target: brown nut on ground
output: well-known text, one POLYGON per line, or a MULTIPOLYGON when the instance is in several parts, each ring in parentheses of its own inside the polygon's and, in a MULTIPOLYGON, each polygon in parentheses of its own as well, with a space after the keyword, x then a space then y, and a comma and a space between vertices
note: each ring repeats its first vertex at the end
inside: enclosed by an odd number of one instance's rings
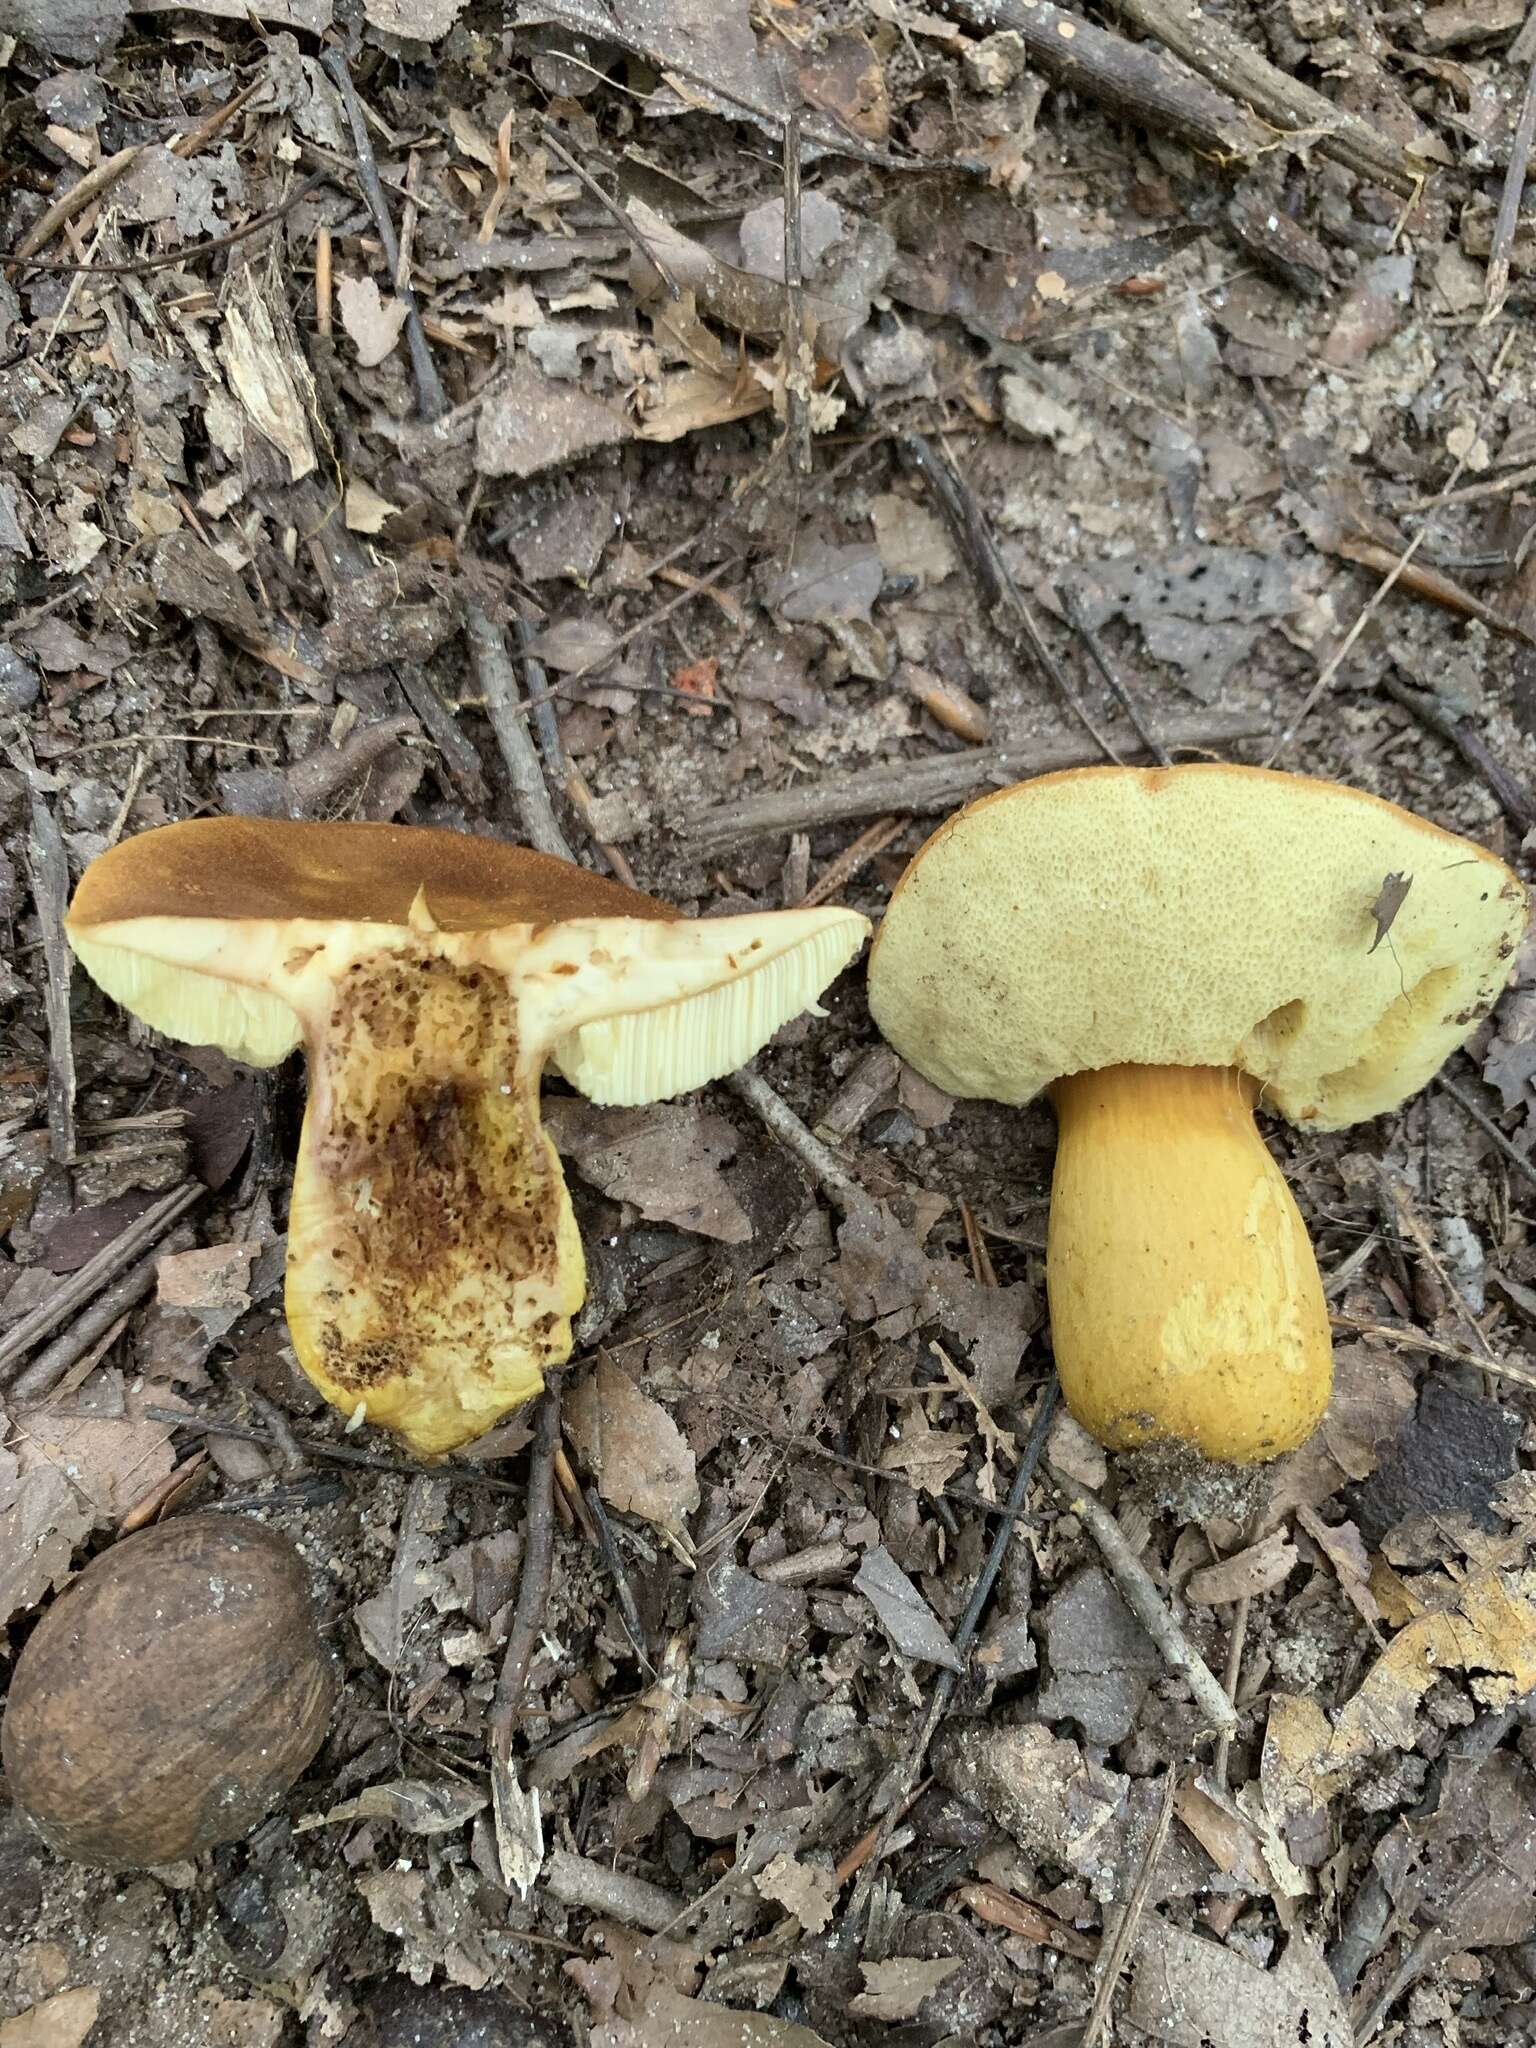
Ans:
POLYGON ((332 1660, 317 1631, 305 1565, 292 1545, 271 1529, 233 1516, 201 1515, 172 1521, 124 1539, 92 1561, 47 1610, 20 1653, 0 1721, 0 1757, 14 1802, 54 1850, 75 1860, 117 1869, 163 1865, 242 1837, 278 1804, 321 1746, 337 1691, 332 1660))
POLYGON ((1332 1130, 1392 1109, 1421 1087, 1489 1010, 1508 977, 1526 916, 1522 884, 1495 856, 1388 803, 1342 786, 1245 767, 1195 763, 1166 770, 1090 769, 1044 777, 983 798, 944 824, 912 860, 893 897, 869 966, 871 1008, 885 1036, 923 1075, 953 1094, 1019 1104, 1048 1091, 1059 1125, 1046 1265, 1054 1347, 1064 1393, 1077 1419, 1113 1448, 1168 1441, 1235 1463, 1271 1458, 1303 1442, 1327 1408, 1332 1367, 1329 1317, 1306 1227, 1252 1120, 1259 1105, 1309 1129, 1332 1130))
POLYGON ((89 866, 66 922, 76 954, 106 992, 160 1031, 266 1066, 304 1045, 311 1084, 288 1221, 287 1315, 300 1364, 328 1400, 394 1430, 424 1455, 444 1453, 480 1435, 540 1388, 546 1368, 564 1362, 586 1286, 582 1248, 557 1156, 540 1123, 539 1089, 546 1062, 594 1102, 632 1106, 673 1096, 733 1071, 816 998, 862 947, 868 921, 834 907, 700 920, 560 859, 482 838, 428 829, 230 818, 191 821, 128 839, 89 866))

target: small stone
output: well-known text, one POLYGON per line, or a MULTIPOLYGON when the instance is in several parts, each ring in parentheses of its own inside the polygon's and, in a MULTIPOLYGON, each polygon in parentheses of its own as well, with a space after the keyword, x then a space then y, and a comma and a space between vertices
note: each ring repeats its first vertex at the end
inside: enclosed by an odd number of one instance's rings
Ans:
POLYGON ((1015 30, 993 33, 977 43, 967 45, 962 53, 962 62, 968 83, 974 91, 993 96, 1000 94, 1017 81, 1025 66, 1025 48, 1021 37, 1015 30))

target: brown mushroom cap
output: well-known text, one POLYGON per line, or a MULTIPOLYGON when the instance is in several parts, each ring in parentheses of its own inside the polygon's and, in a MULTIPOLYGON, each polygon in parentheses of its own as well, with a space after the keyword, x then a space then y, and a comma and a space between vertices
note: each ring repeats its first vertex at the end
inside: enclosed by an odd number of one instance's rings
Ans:
POLYGON ((540 926, 577 917, 610 916, 676 920, 680 911, 615 881, 526 847, 451 831, 377 823, 307 823, 221 816, 168 826, 124 840, 89 866, 73 898, 69 920, 75 932, 128 918, 161 917, 251 920, 284 917, 407 925, 416 894, 424 891, 439 930, 470 931, 522 923, 540 926))
POLYGON ((1217 763, 1161 769, 1093 768, 1052 775, 986 796, 947 821, 913 859, 891 901, 869 965, 870 1005, 885 1036, 922 1073, 953 1094, 1020 1103, 1063 1076, 1125 1064, 1240 1068, 1262 1083, 1264 1102, 1295 1121, 1333 1129, 1389 1110, 1424 1085, 1497 998, 1525 924, 1525 890, 1494 855, 1379 798, 1319 780, 1217 763), (1389 875, 1412 879, 1381 944, 1374 909, 1389 875))

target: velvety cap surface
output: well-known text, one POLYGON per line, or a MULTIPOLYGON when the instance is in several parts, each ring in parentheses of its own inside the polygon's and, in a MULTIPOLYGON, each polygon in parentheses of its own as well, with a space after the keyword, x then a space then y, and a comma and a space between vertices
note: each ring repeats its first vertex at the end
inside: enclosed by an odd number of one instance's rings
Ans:
POLYGON ((1385 1112, 1422 1086, 1497 998, 1525 924, 1525 891, 1493 855, 1388 803, 1336 784, 1219 763, 1162 769, 1085 769, 1041 778, 982 798, 942 826, 910 863, 887 912, 869 968, 872 1011, 888 1041, 926 1077, 958 1096, 1024 1103, 1062 1075, 1125 1063, 1241 1067, 1264 1084, 1264 1102, 1293 1120, 1332 1128, 1385 1112), (1374 910, 1389 874, 1412 880, 1382 943, 1374 910))
POLYGON ((609 879, 528 848, 444 830, 369 823, 310 823, 229 817, 187 821, 128 838, 89 866, 72 903, 69 922, 74 929, 144 917, 340 919, 405 926, 417 892, 424 889, 433 920, 444 931, 491 929, 524 922, 540 926, 578 917, 614 916, 675 919, 677 910, 609 879))

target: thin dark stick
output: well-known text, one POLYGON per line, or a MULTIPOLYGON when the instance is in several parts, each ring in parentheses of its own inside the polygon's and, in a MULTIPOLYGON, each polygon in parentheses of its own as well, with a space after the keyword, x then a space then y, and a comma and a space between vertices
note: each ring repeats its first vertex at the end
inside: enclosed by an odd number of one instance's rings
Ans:
MULTIPOLYGON (((68 1373, 105 1336, 128 1310, 149 1294, 156 1283, 159 1259, 179 1243, 173 1236, 153 1248, 110 1285, 62 1333, 24 1368, 11 1385, 10 1396, 19 1401, 39 1401, 51 1394, 68 1373)), ((180 1242, 189 1246, 191 1233, 183 1233, 180 1242)))
POLYGON ((1175 1804, 1178 1777, 1177 1766, 1170 1764, 1165 1774, 1162 1798, 1154 1825, 1144 1849, 1132 1891, 1101 1962, 1097 1989, 1081 2039, 1081 2048, 1096 2048, 1107 2036, 1110 2013, 1116 1989, 1150 1897, 1160 1856, 1171 1826, 1175 1804))
POLYGON ((207 1192, 200 1183, 188 1182, 169 1192, 105 1245, 74 1273, 65 1277, 50 1297, 22 1318, 0 1339, 0 1378, 7 1368, 34 1349, 50 1332, 69 1319, 150 1246, 156 1243, 207 1192))
MULTIPOLYGON (((1060 1394, 1060 1382, 1053 1373, 1041 1392, 1029 1433, 1007 1496, 1005 1517, 1000 1522, 951 1642, 963 1670, 1027 1493, 1041 1461, 1060 1394)), ((884 1850, 908 1795, 922 1773, 931 1741, 952 1699, 960 1674, 946 1667, 939 1672, 927 1712, 904 1761, 897 1785, 873 1846, 857 1880, 848 1911, 855 1922, 871 1892, 884 1850)))
POLYGON ((546 1609, 554 1550, 553 1481, 555 1459, 560 1443, 561 1400, 558 1378, 551 1378, 542 1397, 529 1468, 525 1543, 518 1592, 505 1655, 488 1719, 488 1733, 493 1757, 503 1764, 507 1762, 532 1660, 546 1609))
POLYGON ((449 410, 449 402, 427 342, 419 305, 411 285, 398 278, 400 251, 367 129, 366 115, 355 88, 344 52, 334 48, 324 53, 321 63, 342 97, 352 132, 359 180, 380 241, 396 299, 405 307, 407 339, 418 396, 418 409, 425 420, 436 420, 449 410))
POLYGON ((613 1581, 623 1623, 638 1658, 649 1672, 654 1669, 646 1650, 646 1637, 633 1591, 610 1521, 596 1488, 590 1486, 583 1488, 583 1497, 598 1534, 599 1548, 613 1581))
POLYGON ((1507 765, 1493 754, 1472 722, 1454 717, 1430 692, 1413 689, 1388 672, 1380 678, 1379 687, 1429 730, 1454 747, 1485 783, 1523 835, 1536 827, 1536 798, 1507 765))
POLYGON ((572 862, 575 858, 555 815, 537 751, 528 730, 527 711, 501 629, 479 604, 471 602, 464 608, 465 630, 477 679, 492 727, 505 763, 524 834, 537 850, 572 862))
POLYGON ((30 828, 26 849, 27 865, 43 943, 46 974, 44 997, 48 1036, 47 1112, 51 1158, 56 1165, 67 1166, 75 1156, 74 1112, 76 1083, 70 1002, 73 955, 63 930, 69 897, 69 866, 64 840, 55 817, 41 796, 32 794, 30 828))
POLYGON ((1485 308, 1482 318, 1484 325, 1498 317, 1508 292, 1512 253, 1533 145, 1536 140, 1536 59, 1533 59, 1527 78, 1524 95, 1511 146, 1510 158, 1502 190, 1490 247, 1485 282, 1485 308))
POLYGON ((1035 617, 1001 555, 982 508, 942 445, 915 433, 897 437, 898 455, 928 485, 994 616, 1005 612, 1015 621, 1035 661, 1106 759, 1118 765, 1119 757, 1094 724, 1070 680, 1046 642, 1035 617))
POLYGON ((0 263, 14 259, 23 270, 66 274, 136 276, 170 268, 237 245, 281 221, 319 185, 330 181, 330 174, 324 171, 311 174, 283 201, 255 217, 237 229, 184 246, 176 250, 133 261, 111 262, 68 262, 36 258, 10 259, 0 255, 0 263))
POLYGON ((1511 1166, 1529 1182, 1536 1185, 1536 1164, 1520 1151, 1478 1104, 1444 1073, 1437 1076, 1437 1085, 1488 1138, 1511 1166))
MULTIPOLYGON (((307 1458, 415 1479, 425 1477, 449 1484, 466 1484, 500 1494, 522 1498, 526 1490, 520 1485, 499 1479, 468 1465, 446 1463, 428 1468, 348 1446, 289 1434, 293 1448, 307 1458)), ((202 1417, 175 1408, 150 1406, 143 1411, 148 1419, 172 1424, 198 1434, 224 1436, 284 1450, 285 1446, 273 1430, 202 1417)))
POLYGON ((1078 595, 1066 582, 1057 585, 1057 594, 1068 622, 1082 641, 1087 653, 1124 712, 1146 751, 1163 767, 1171 766, 1171 756, 1142 716, 1132 695, 1109 660, 1097 635, 1089 625, 1078 595))
POLYGON ((539 131, 544 142, 612 219, 647 264, 657 272, 670 298, 675 301, 681 298, 681 288, 676 279, 653 251, 640 227, 628 212, 604 190, 600 184, 564 145, 547 122, 540 121, 539 131))
POLYGON ((802 359, 807 353, 801 311, 804 266, 801 197, 801 129, 799 112, 793 109, 786 118, 782 139, 784 222, 784 362, 787 447, 791 472, 802 475, 810 474, 813 464, 807 383, 809 367, 802 359))
POLYGON ((561 789, 566 787, 570 770, 561 735, 554 699, 548 688, 547 671, 532 651, 536 636, 531 621, 519 607, 515 614, 518 646, 535 735, 548 779, 561 789))

